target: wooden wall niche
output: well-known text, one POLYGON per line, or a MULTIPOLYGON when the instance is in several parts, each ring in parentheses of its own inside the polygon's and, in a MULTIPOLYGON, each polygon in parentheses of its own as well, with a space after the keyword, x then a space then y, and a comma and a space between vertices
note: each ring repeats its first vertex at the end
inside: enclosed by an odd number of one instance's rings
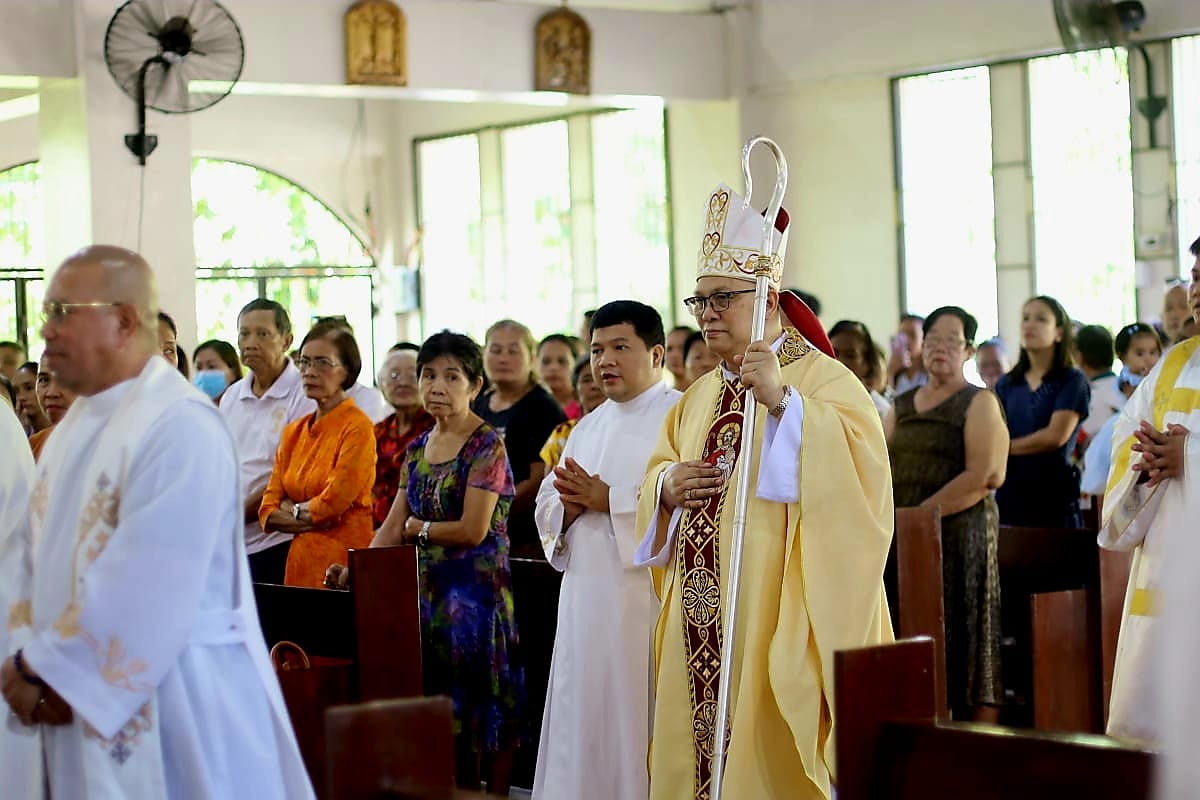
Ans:
POLYGON ((345 14, 347 84, 407 85, 407 49, 406 45, 407 25, 405 16, 399 7, 388 0, 359 0, 345 14))
POLYGON ((584 18, 564 7, 549 12, 540 18, 536 27, 536 51, 535 90, 562 92, 577 94, 591 94, 591 34, 584 18))

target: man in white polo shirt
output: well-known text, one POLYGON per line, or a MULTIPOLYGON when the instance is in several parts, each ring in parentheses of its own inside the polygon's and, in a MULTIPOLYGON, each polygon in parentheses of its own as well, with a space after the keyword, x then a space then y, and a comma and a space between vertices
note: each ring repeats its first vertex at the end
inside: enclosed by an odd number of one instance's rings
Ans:
POLYGON ((270 478, 282 430, 288 423, 315 411, 315 402, 306 396, 298 370, 287 355, 293 341, 291 322, 285 309, 274 301, 260 298, 247 303, 238 316, 238 343, 242 362, 250 373, 232 385, 221 398, 220 408, 235 436, 244 497, 246 547, 252 579, 256 582, 282 584, 292 535, 278 532, 265 533, 259 523, 258 514, 264 490, 270 478))

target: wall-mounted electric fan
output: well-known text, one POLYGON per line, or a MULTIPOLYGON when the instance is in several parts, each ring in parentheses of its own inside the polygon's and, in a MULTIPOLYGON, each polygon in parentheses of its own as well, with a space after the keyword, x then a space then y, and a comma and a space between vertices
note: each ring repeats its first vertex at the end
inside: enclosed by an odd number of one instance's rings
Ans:
POLYGON ((1054 0, 1053 5, 1058 30, 1064 46, 1069 51, 1083 50, 1126 45, 1128 33, 1139 30, 1146 16, 1143 4, 1134 0, 1115 2, 1111 0, 1054 0))
POLYGON ((116 12, 108 24, 103 52, 110 72, 122 90, 138 103, 138 133, 125 136, 125 143, 142 165, 157 145, 157 137, 146 134, 145 116, 147 107, 166 113, 188 113, 209 107, 228 95, 241 74, 244 61, 244 45, 240 30, 229 12, 215 0, 127 0, 116 12))

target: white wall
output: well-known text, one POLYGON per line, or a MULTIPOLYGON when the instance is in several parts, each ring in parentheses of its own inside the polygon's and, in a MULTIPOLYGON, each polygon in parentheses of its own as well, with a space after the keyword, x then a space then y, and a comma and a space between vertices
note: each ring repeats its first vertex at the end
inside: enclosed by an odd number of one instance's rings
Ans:
MULTIPOLYGON (((788 158, 790 176, 785 205, 793 218, 783 283, 817 294, 823 304, 822 321, 829 325, 841 318, 854 318, 883 333, 897 323, 898 291, 889 84, 879 79, 806 84, 785 93, 759 93, 742 102, 742 129, 745 134, 758 133, 775 138, 788 158)), ((754 163, 755 185, 770 187, 774 182, 773 160, 765 158, 754 163)))

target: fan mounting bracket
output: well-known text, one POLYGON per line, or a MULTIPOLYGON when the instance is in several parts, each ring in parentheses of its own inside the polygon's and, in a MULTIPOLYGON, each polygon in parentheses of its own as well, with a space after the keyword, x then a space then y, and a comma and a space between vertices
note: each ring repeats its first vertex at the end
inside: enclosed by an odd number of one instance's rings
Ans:
POLYGON ((130 150, 132 154, 138 157, 140 165, 144 166, 146 162, 146 158, 153 153, 157 146, 158 142, 158 136, 151 134, 146 134, 143 129, 140 133, 125 135, 124 140, 126 147, 130 150))

